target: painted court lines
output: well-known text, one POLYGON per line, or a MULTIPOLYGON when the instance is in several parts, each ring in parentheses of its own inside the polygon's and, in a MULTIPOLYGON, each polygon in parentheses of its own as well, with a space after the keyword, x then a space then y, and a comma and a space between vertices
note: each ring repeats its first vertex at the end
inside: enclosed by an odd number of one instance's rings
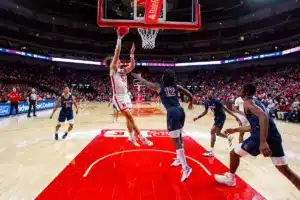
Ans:
POLYGON ((102 133, 95 137, 57 177, 42 191, 36 199, 62 199, 66 200, 71 199, 80 199, 84 200, 91 199, 116 200, 126 199, 135 200, 166 200, 170 199, 181 200, 197 200, 201 199, 206 200, 241 200, 257 200, 264 199, 261 195, 240 178, 237 178, 237 186, 232 188, 220 185, 216 183, 213 177, 214 173, 222 173, 228 170, 220 161, 215 158, 206 158, 201 155, 206 150, 188 136, 184 137, 185 146, 188 164, 193 168, 193 172, 189 179, 183 183, 180 182, 181 172, 181 167, 173 168, 169 166, 175 157, 173 144, 165 131, 161 130, 143 131, 143 133, 148 135, 155 145, 151 147, 142 146, 141 148, 135 148, 127 142, 126 132, 119 130, 103 130, 102 133))

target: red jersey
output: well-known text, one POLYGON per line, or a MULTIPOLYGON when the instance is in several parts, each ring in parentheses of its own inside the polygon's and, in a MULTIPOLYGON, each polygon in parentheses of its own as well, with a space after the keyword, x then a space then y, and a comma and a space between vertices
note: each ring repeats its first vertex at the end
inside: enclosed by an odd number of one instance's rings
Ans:
POLYGON ((16 92, 14 92, 12 91, 9 96, 10 101, 14 103, 17 103, 20 99, 20 97, 18 93, 16 92))

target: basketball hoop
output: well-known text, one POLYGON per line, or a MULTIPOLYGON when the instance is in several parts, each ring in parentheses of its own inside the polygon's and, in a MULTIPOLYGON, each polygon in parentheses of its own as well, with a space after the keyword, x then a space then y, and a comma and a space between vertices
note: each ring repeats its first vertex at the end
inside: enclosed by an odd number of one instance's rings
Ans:
POLYGON ((159 29, 150 29, 138 28, 138 31, 142 39, 142 47, 145 49, 151 49, 155 48, 155 43, 156 37, 159 31, 159 29))

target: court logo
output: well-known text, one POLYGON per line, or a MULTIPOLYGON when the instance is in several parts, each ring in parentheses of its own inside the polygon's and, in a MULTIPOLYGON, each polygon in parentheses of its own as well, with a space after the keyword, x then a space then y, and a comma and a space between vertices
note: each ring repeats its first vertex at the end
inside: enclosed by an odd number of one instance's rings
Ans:
MULTIPOLYGON (((146 137, 169 137, 170 135, 168 131, 164 130, 140 130, 141 134, 146 137)), ((115 130, 105 129, 107 130, 102 130, 102 135, 105 137, 127 137, 129 136, 129 132, 128 131, 120 130, 115 130)))

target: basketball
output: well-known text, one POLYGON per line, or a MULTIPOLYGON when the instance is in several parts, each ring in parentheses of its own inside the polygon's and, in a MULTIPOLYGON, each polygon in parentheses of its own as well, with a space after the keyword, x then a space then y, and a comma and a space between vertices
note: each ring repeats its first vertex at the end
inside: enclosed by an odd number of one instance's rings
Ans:
POLYGON ((117 32, 118 36, 122 37, 126 35, 129 31, 129 27, 125 26, 121 26, 123 27, 119 27, 117 28, 117 32))

